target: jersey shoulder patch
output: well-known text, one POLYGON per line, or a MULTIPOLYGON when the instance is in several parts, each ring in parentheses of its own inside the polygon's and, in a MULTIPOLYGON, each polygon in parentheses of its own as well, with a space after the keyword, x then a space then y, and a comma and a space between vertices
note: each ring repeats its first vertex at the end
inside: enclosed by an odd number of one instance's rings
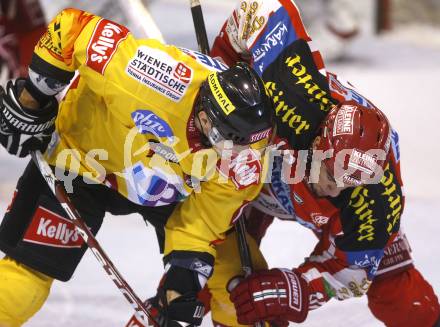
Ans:
POLYGON ((130 31, 125 27, 109 20, 105 19, 100 19, 96 25, 87 47, 87 56, 86 65, 99 73, 103 75, 107 66, 111 60, 119 45, 126 38, 130 31))

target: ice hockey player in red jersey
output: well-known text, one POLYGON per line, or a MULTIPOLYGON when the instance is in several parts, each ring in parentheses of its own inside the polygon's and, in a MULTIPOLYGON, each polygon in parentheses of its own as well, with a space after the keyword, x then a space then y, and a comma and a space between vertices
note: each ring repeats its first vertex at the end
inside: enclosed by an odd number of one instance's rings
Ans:
MULTIPOLYGON (((328 152, 328 156, 316 156, 321 152, 310 153, 308 169, 302 182, 288 185, 282 167, 284 158, 275 158, 271 182, 263 191, 248 216, 249 233, 259 242, 275 216, 283 220, 295 221, 312 230, 319 240, 313 251, 299 267, 279 268, 258 271, 241 282, 231 291, 231 298, 237 311, 238 321, 242 324, 250 324, 262 320, 277 320, 277 325, 304 321, 309 310, 317 309, 331 299, 345 300, 367 294, 370 311, 387 326, 434 326, 439 319, 440 309, 437 297, 432 288, 415 267, 411 258, 409 244, 399 225, 404 206, 400 173, 397 135, 390 127, 384 115, 375 108, 367 108, 352 101, 340 104, 329 113, 312 145, 313 150, 328 152), (372 176, 382 169, 384 174, 377 183, 372 176), (373 153, 384 152, 383 160, 378 160, 373 153), (315 161, 311 157, 328 159, 315 161)), ((301 171, 299 162, 291 171, 301 171)))
MULTIPOLYGON (((231 64, 238 60, 248 60, 261 75, 274 101, 278 136, 287 143, 289 150, 333 150, 336 154, 345 149, 345 156, 327 158, 318 166, 319 178, 312 174, 293 182, 286 183, 282 159, 275 158, 271 184, 263 191, 249 216, 249 231, 258 241, 262 236, 270 220, 275 216, 299 222, 313 231, 319 240, 315 249, 301 267, 258 271, 238 284, 231 293, 239 324, 251 324, 263 320, 277 320, 278 324, 304 321, 309 310, 317 308, 333 298, 342 300, 367 294, 371 313, 388 326, 431 326, 439 324, 439 302, 432 288, 413 265, 408 244, 400 225, 404 204, 399 165, 400 158, 397 132, 392 130, 383 114, 351 85, 324 69, 323 60, 303 26, 298 10, 292 1, 282 0, 251 1, 245 0, 240 2, 223 27, 213 47, 212 54, 231 64), (374 176, 376 168, 383 168, 383 175, 373 183, 366 184, 361 176, 374 176), (382 149, 387 156, 380 160, 367 152, 373 149, 382 149)), ((236 325, 228 316, 230 312, 221 291, 211 289, 213 297, 211 304, 213 318, 217 325, 236 325), (224 303, 216 305, 216 291, 224 303)), ((226 282, 239 271, 230 266, 230 271, 219 269, 225 276, 218 278, 226 282)), ((254 257, 260 257, 255 248, 250 244, 254 257)), ((302 176, 297 170, 291 176, 302 176)), ((256 260, 257 268, 265 267, 256 260)))

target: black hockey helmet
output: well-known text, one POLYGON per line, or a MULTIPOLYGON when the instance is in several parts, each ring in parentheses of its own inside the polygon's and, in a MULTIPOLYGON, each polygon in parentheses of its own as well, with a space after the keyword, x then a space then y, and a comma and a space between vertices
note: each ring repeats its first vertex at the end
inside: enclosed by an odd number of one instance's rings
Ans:
POLYGON ((263 82, 256 72, 249 65, 241 62, 222 72, 214 72, 210 74, 205 82, 203 82, 200 91, 200 103, 199 110, 204 110, 207 114, 213 125, 215 131, 218 131, 224 139, 233 141, 234 144, 245 145, 255 143, 267 137, 271 134, 274 124, 274 112, 273 103, 266 91, 263 82))

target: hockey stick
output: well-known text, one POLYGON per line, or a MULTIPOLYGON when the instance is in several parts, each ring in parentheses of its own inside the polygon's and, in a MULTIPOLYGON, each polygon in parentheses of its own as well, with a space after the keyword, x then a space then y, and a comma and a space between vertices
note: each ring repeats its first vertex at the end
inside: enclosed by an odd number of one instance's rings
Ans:
POLYGON ((242 266, 242 270, 244 271, 246 277, 252 273, 253 269, 252 261, 246 237, 245 215, 241 215, 235 224, 236 234, 237 238, 237 242, 239 249, 240 258, 242 266))
POLYGON ((204 54, 209 55, 210 49, 205 25, 201 5, 199 0, 190 0, 191 11, 194 24, 199 51, 204 54))
MULTIPOLYGON (((201 5, 199 0, 190 0, 192 16, 196 34, 199 49, 203 54, 209 55, 209 44, 205 25, 201 5)), ((238 218, 238 219, 235 225, 236 232, 240 258, 242 266, 242 270, 244 271, 246 277, 250 275, 253 269, 252 264, 251 256, 249 250, 246 238, 245 216, 243 215, 238 218)), ((264 322, 258 322, 253 325, 256 327, 262 327, 265 325, 264 322)))
POLYGON ((149 11, 147 10, 145 2, 141 0, 125 0, 123 1, 119 1, 119 3, 125 13, 132 22, 136 22, 135 26, 139 28, 142 36, 145 36, 149 38, 153 38, 165 43, 163 35, 158 27, 149 11))
POLYGON ((68 196, 62 182, 57 179, 40 151, 36 151, 31 153, 32 158, 34 162, 39 169, 46 182, 74 225, 76 230, 81 236, 104 269, 114 283, 134 309, 139 319, 148 325, 148 318, 152 321, 155 326, 159 327, 159 325, 152 316, 151 314, 116 268, 110 259, 103 250, 94 236, 90 231, 68 196))
MULTIPOLYGON (((238 219, 235 225, 237 240, 242 268, 243 272, 245 273, 245 277, 249 276, 253 271, 253 267, 252 260, 248 245, 246 238, 246 230, 245 221, 246 217, 243 213, 238 219)), ((253 324, 254 327, 262 327, 266 325, 262 320, 253 324)))

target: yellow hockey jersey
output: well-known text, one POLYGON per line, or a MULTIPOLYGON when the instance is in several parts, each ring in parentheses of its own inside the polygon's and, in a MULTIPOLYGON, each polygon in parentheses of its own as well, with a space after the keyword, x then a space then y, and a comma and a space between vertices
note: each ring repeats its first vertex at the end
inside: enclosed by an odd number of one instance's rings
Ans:
POLYGON ((197 52, 165 45, 155 40, 136 40, 124 26, 80 10, 66 8, 51 22, 46 33, 37 44, 30 71, 31 80, 41 89, 49 87, 56 81, 68 82, 76 70, 80 74, 74 79, 60 104, 54 136, 45 154, 50 164, 112 187, 135 203, 150 206, 164 205, 183 200, 168 222, 167 232, 166 253, 176 249, 215 253, 213 246, 230 226, 232 219, 237 216, 245 205, 257 196, 261 187, 262 159, 253 157, 244 161, 248 168, 253 165, 254 179, 249 182, 249 176, 243 178, 239 173, 243 169, 221 169, 215 150, 204 149, 200 141, 200 133, 195 126, 193 108, 200 85, 212 71, 226 69, 223 64, 197 52))

